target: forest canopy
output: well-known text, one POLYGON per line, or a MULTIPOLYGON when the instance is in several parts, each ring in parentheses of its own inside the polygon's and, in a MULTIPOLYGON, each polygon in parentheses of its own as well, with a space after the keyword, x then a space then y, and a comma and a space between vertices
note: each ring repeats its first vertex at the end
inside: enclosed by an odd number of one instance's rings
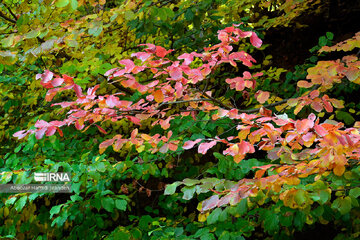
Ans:
POLYGON ((320 237, 328 239, 359 239, 360 155, 360 104, 358 100, 360 77, 360 34, 359 17, 360 5, 357 1, 315 0, 212 0, 196 1, 174 0, 141 1, 129 0, 3 0, 0 4, 0 191, 8 184, 47 184, 52 182, 35 180, 34 173, 71 173, 70 193, 42 192, 0 192, 0 237, 7 239, 218 239, 312 239, 320 237))

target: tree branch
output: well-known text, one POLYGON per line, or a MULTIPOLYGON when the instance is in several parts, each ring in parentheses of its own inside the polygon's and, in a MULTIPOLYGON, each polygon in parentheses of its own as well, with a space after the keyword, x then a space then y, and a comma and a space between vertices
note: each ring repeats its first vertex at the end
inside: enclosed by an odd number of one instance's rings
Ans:
POLYGON ((16 24, 16 21, 8 17, 2 12, 0 10, 0 17, 12 23, 16 24))
POLYGON ((198 91, 199 91, 205 96, 209 99, 210 99, 214 102, 218 104, 224 108, 228 110, 229 110, 232 108, 224 104, 220 101, 210 96, 206 93, 202 93, 199 89, 198 91))
MULTIPOLYGON (((265 108, 273 107, 279 105, 280 105, 287 102, 287 101, 292 98, 287 98, 289 99, 285 99, 278 102, 262 106, 265 108)), ((257 109, 253 109, 243 110, 239 109, 239 112, 244 113, 252 113, 260 111, 261 108, 255 108, 257 109)))
MULTIPOLYGON (((132 95, 135 93, 129 89, 126 88, 122 86, 117 82, 109 82, 109 84, 111 84, 118 89, 130 95, 132 95)), ((107 77, 99 73, 100 76, 103 77, 106 81, 108 80, 107 77)))
POLYGON ((164 102, 160 104, 157 108, 157 109, 161 107, 161 106, 175 104, 185 103, 192 102, 207 101, 211 101, 211 102, 215 100, 211 99, 201 98, 202 99, 197 99, 183 100, 172 102, 164 102))
POLYGON ((5 7, 7 8, 9 12, 13 17, 15 21, 16 24, 17 18, 17 17, 12 11, 10 7, 8 7, 4 2, 5 7))

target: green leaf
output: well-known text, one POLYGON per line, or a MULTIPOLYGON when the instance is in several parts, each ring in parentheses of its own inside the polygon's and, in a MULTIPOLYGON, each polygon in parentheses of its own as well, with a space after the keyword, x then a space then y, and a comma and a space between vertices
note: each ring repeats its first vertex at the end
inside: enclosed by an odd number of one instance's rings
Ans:
POLYGON ((286 216, 288 215, 280 215, 279 217, 279 221, 282 226, 289 227, 292 225, 293 219, 293 215, 291 212, 290 215, 286 216))
POLYGON ((82 201, 83 199, 81 196, 77 195, 73 195, 69 198, 74 202, 78 201, 82 201))
POLYGON ((62 203, 61 205, 53 206, 50 211, 50 218, 52 218, 54 214, 58 214, 59 213, 62 206, 62 203))
POLYGON ((76 0, 71 0, 71 2, 70 2, 72 10, 76 10, 78 6, 78 1, 76 0))
POLYGON ((127 21, 131 21, 131 20, 135 19, 136 16, 133 11, 129 10, 125 11, 125 18, 127 21))
POLYGON ((224 231, 224 233, 223 231, 219 237, 219 240, 230 240, 230 233, 227 231, 224 231))
POLYGON ((194 17, 194 14, 190 8, 188 8, 184 15, 186 20, 188 21, 192 21, 194 17))
POLYGON ((7 38, 2 39, 1 42, 4 48, 8 48, 13 45, 14 41, 14 34, 9 35, 7 38))
POLYGON ((15 209, 18 211, 22 210, 26 203, 28 198, 27 196, 23 196, 19 199, 18 200, 15 205, 15 209))
POLYGON ((57 5, 55 6, 61 8, 67 6, 69 4, 69 0, 57 0, 55 5, 57 5))
POLYGON ((117 209, 124 211, 126 210, 127 202, 126 200, 116 199, 115 201, 115 205, 117 209))
POLYGON ((229 208, 229 213, 234 216, 237 217, 244 215, 246 212, 247 214, 248 208, 248 202, 246 201, 249 201, 245 198, 246 199, 242 199, 236 206, 232 207, 229 208))
POLYGON ((334 34, 330 32, 328 32, 327 31, 326 36, 329 40, 333 40, 334 34))
POLYGON ((24 35, 27 39, 30 39, 35 38, 40 35, 41 31, 40 33, 40 30, 36 29, 34 30, 33 30, 29 32, 24 35))
POLYGON ((208 224, 212 224, 216 223, 219 219, 219 217, 222 212, 221 208, 216 208, 215 210, 211 212, 211 213, 207 218, 207 222, 208 224))
POLYGON ((88 32, 90 34, 94 36, 95 37, 99 36, 103 30, 103 26, 102 25, 98 25, 94 27, 89 29, 88 32))
POLYGON ((277 231, 279 228, 279 216, 272 211, 270 210, 266 212, 265 216, 264 225, 264 229, 269 232, 271 233, 277 231))
POLYGON ((318 218, 319 217, 323 215, 324 211, 324 207, 321 205, 319 206, 315 209, 310 212, 314 215, 314 216, 318 218))
POLYGON ((95 198, 91 200, 91 202, 92 206, 93 206, 98 210, 100 210, 101 206, 101 200, 99 198, 95 198))
POLYGON ((162 8, 165 12, 168 18, 172 19, 175 15, 173 11, 174 10, 172 10, 169 8, 162 8))
POLYGON ((340 197, 334 200, 334 201, 330 207, 337 210, 343 215, 350 212, 351 208, 351 199, 348 195, 347 197, 340 197))
POLYGON ((196 186, 186 187, 188 186, 184 187, 180 190, 184 193, 183 198, 183 199, 188 200, 192 199, 194 192, 195 194, 196 186))
POLYGON ((107 198, 102 198, 101 200, 101 204, 104 209, 109 212, 112 212, 114 207, 114 199, 109 197, 105 197, 107 198))
POLYGON ((207 228, 201 228, 195 233, 194 238, 202 237, 200 236, 205 235, 209 233, 209 229, 207 228))
POLYGON ((161 8, 158 9, 158 14, 157 14, 159 18, 163 21, 167 20, 168 16, 167 15, 167 11, 165 9, 161 8))
POLYGON ((174 183, 167 185, 165 191, 164 190, 164 195, 171 195, 175 193, 177 186, 178 186, 182 183, 180 182, 174 182, 174 183))
POLYGON ((191 179, 187 178, 183 180, 183 184, 187 186, 192 186, 198 184, 200 181, 196 179, 191 179))
POLYGON ((297 211, 294 218, 294 225, 298 230, 302 230, 303 227, 306 221, 306 215, 305 213, 301 211, 297 211))
POLYGON ((5 205, 8 206, 14 204, 14 202, 18 199, 15 197, 13 197, 11 198, 7 200, 6 199, 5 205))
POLYGON ((319 39, 319 43, 318 41, 319 46, 321 46, 321 47, 326 45, 327 43, 327 38, 325 36, 321 36, 319 39))
POLYGON ((314 56, 310 57, 309 61, 310 59, 310 62, 315 63, 317 62, 318 58, 317 56, 314 56))
POLYGON ((304 190, 300 189, 296 192, 294 199, 297 204, 301 206, 302 205, 306 202, 307 198, 306 196, 306 192, 304 190))
POLYGON ((114 233, 114 239, 120 239, 127 240, 131 239, 131 235, 128 233, 122 231, 118 231, 114 233))
POLYGON ((360 188, 359 187, 355 187, 357 188, 354 188, 349 191, 349 195, 352 197, 357 198, 360 196, 360 188))
POLYGON ((355 121, 355 120, 352 115, 347 112, 341 111, 337 111, 336 114, 336 118, 339 120, 344 121, 346 125, 352 125, 355 121))

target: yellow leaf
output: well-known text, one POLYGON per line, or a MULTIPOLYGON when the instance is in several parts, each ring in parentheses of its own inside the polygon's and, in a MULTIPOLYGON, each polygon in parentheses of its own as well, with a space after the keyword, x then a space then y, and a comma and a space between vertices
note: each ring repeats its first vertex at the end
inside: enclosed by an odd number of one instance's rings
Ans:
POLYGON ((334 169, 333 170, 334 174, 338 176, 342 176, 344 174, 345 170, 345 166, 343 165, 336 165, 334 169))
POLYGON ((209 212, 205 212, 207 213, 200 213, 198 216, 198 221, 201 222, 205 222, 208 216, 209 216, 209 212))
POLYGON ((248 135, 250 132, 250 128, 245 129, 241 130, 238 134, 238 136, 240 140, 244 140, 248 135))

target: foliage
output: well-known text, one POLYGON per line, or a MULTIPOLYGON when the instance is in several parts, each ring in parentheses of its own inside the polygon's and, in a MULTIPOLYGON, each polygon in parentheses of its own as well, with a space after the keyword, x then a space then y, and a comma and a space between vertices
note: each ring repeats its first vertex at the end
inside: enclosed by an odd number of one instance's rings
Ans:
POLYGON ((8 0, 1 3, 4 11, 0 11, 2 48, 0 53, 2 109, 0 138, 2 142, 1 183, 32 183, 31 172, 51 172, 64 171, 72 173, 72 194, 2 194, 0 205, 0 236, 21 239, 75 238, 104 239, 229 239, 261 238, 291 239, 294 234, 321 224, 330 224, 339 230, 338 238, 353 239, 358 237, 359 187, 359 122, 355 122, 356 103, 341 95, 343 90, 356 94, 360 74, 358 55, 353 54, 359 47, 359 34, 332 47, 333 34, 327 33, 311 51, 312 55, 292 72, 271 64, 272 55, 258 57, 260 51, 269 47, 262 44, 263 30, 283 26, 304 27, 295 20, 310 9, 327 5, 318 1, 98 1, 57 0, 38 3, 21 1, 17 3, 8 0), (334 60, 326 52, 343 51, 342 55, 334 60), (263 27, 255 33, 250 26, 263 27), (12 135, 23 140, 13 142, 12 135))

